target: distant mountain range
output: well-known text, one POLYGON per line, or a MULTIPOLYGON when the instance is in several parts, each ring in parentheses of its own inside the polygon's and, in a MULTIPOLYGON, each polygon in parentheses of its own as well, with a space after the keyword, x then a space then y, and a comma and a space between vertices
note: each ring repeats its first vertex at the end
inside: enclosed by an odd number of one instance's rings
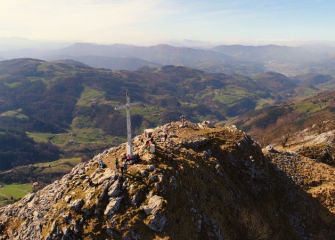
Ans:
POLYGON ((78 43, 55 49, 50 50, 38 48, 33 45, 29 48, 12 50, 5 51, 0 42, 0 59, 25 58, 36 58, 46 60, 54 60, 69 59, 79 61, 92 67, 105 68, 116 70, 135 70, 145 67, 155 67, 163 65, 171 65, 184 66, 211 72, 233 74, 240 74, 247 75, 270 71, 279 72, 286 75, 292 76, 313 73, 318 73, 335 75, 334 67, 335 63, 334 58, 335 54, 335 50, 331 48, 326 51, 316 51, 311 49, 300 47, 292 47, 272 45, 260 46, 228 45, 217 46, 212 48, 199 48, 193 47, 175 46, 164 44, 144 47, 144 46, 125 45, 123 44, 103 45, 87 43, 78 43))

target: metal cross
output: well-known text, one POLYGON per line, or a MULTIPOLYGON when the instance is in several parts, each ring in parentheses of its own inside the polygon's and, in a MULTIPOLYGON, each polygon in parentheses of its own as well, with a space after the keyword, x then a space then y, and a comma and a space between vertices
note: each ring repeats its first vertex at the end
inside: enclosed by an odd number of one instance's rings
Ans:
POLYGON ((133 154, 132 149, 132 140, 131 125, 131 121, 130 108, 134 106, 142 105, 142 103, 138 102, 131 103, 130 101, 130 97, 129 96, 128 91, 126 91, 126 104, 124 105, 119 106, 115 107, 115 110, 121 110, 125 109, 126 111, 127 130, 127 151, 126 151, 130 158, 132 158, 133 154))

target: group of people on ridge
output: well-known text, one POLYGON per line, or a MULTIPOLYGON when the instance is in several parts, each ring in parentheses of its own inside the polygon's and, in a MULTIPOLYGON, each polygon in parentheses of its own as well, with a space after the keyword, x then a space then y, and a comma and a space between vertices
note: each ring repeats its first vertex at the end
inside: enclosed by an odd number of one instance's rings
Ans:
MULTIPOLYGON (((128 155, 124 154, 122 158, 120 160, 116 157, 115 163, 115 167, 116 171, 121 173, 122 177, 127 170, 128 166, 129 165, 134 164, 139 162, 140 160, 139 155, 137 154, 133 156, 128 155)), ((155 152, 155 145, 154 140, 150 133, 149 139, 145 142, 144 149, 152 154, 156 153, 155 152)), ((161 137, 161 142, 165 142, 168 138, 168 134, 165 128, 164 130, 160 137, 161 137)), ((108 166, 100 159, 99 158, 98 163, 100 169, 106 168, 108 166)), ((184 115, 183 114, 180 118, 181 122, 182 123, 180 127, 185 127, 186 123, 186 119, 184 115)), ((152 131, 154 130, 149 129, 152 131)))

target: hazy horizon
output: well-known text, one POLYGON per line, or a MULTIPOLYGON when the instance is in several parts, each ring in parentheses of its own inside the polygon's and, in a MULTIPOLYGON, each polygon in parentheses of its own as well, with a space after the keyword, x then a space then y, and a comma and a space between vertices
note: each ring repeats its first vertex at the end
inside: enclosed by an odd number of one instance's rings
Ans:
POLYGON ((8 48, 8 50, 16 50, 33 48, 42 49, 56 49, 68 46, 75 44, 86 44, 109 45, 119 45, 146 46, 160 45, 163 44, 179 47, 209 48, 221 45, 233 45, 256 46, 260 46, 273 45, 295 47, 335 47, 335 41, 268 41, 239 41, 233 42, 223 41, 219 42, 201 41, 194 39, 169 39, 161 41, 153 42, 147 42, 143 43, 139 42, 97 42, 81 40, 75 41, 58 41, 46 39, 31 39, 23 37, 15 36, 9 37, 0 37, 0 50, 8 48))
POLYGON ((285 45, 326 44, 334 45, 335 34, 331 29, 335 22, 332 11, 335 6, 335 2, 328 0, 307 0, 303 2, 299 1, 279 0, 257 0, 253 1, 239 0, 233 2, 213 0, 209 1, 191 0, 187 2, 175 0, 170 1, 162 0, 144 0, 140 1, 130 0, 61 0, 57 1, 45 0, 5 0, 0 2, 0 39, 20 38, 43 42, 64 43, 85 42, 103 44, 111 44, 116 43, 138 45, 151 45, 161 43, 174 43, 183 44, 185 38, 203 45, 238 44, 256 45, 273 44, 285 45))

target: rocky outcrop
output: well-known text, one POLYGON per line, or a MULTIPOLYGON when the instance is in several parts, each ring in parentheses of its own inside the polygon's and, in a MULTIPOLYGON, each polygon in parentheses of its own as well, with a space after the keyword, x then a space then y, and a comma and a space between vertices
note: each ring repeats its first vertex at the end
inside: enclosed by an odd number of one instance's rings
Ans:
POLYGON ((159 232, 161 232, 164 228, 167 221, 167 219, 165 215, 164 214, 164 208, 166 204, 166 200, 164 200, 164 198, 160 196, 155 195, 151 197, 150 197, 147 204, 143 205, 142 208, 147 216, 146 220, 145 221, 149 228, 154 231, 159 232))
MULTIPOLYGON (((293 174, 295 178, 289 178, 279 166, 264 156, 259 146, 247 135, 234 127, 211 128, 187 122, 184 127, 179 122, 166 124, 153 130, 152 135, 156 145, 156 154, 149 153, 144 147, 146 140, 144 135, 137 136, 134 140, 134 149, 141 159, 138 163, 130 165, 124 175, 115 169, 115 159, 121 159, 125 152, 125 145, 109 149, 94 157, 91 161, 77 165, 72 171, 61 179, 37 192, 26 196, 18 202, 0 209, 0 239, 130 239, 232 239, 334 239, 335 233, 334 216, 331 211, 311 197, 322 194, 322 190, 309 193, 302 190, 298 182, 305 180, 293 174), (98 166, 98 160, 103 160, 107 167, 101 170, 98 166), (163 132, 168 134, 167 140, 161 138, 163 132)), ((324 204, 332 205, 333 201, 324 204)))
POLYGON ((123 197, 118 197, 114 198, 110 199, 110 200, 104 212, 104 214, 109 216, 113 216, 113 214, 115 214, 119 209, 120 208, 123 197))
POLYGON ((294 182, 298 186, 299 186, 312 196, 314 197, 325 207, 332 213, 335 214, 335 194, 334 196, 335 188, 335 168, 330 166, 326 164, 316 162, 313 160, 295 153, 280 152, 276 153, 270 153, 267 155, 276 167, 277 171, 284 175, 288 179, 294 182))
POLYGON ((291 134, 285 147, 279 146, 273 146, 279 150, 273 151, 274 150, 264 149, 264 151, 276 168, 279 171, 287 177, 285 178, 292 180, 295 184, 303 189, 309 194, 319 201, 319 203, 326 208, 332 213, 335 214, 335 194, 335 163, 334 159, 335 153, 334 147, 335 139, 335 121, 322 121, 321 123, 315 124, 301 131, 291 134))

